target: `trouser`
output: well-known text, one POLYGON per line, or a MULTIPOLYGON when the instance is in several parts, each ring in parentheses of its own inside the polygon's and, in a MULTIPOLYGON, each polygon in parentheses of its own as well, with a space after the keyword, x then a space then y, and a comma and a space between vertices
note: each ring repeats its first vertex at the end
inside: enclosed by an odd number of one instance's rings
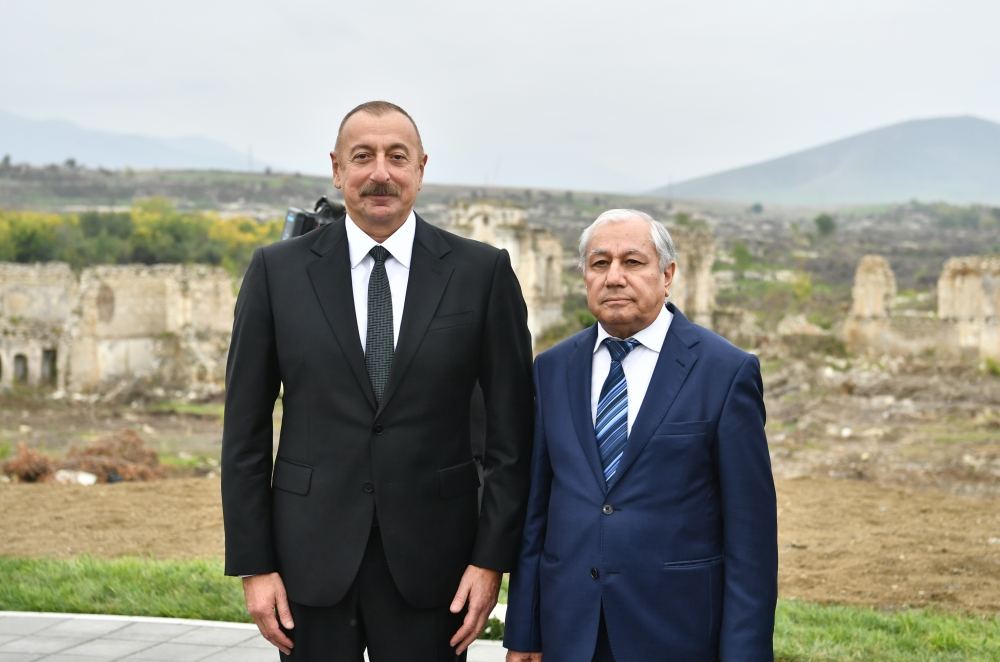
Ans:
POLYGON ((291 655, 279 654, 282 662, 361 662, 366 648, 371 662, 465 662, 466 655, 457 656, 448 642, 462 624, 464 613, 451 614, 447 605, 431 609, 420 609, 410 606, 399 592, 391 576, 386 560, 378 527, 373 527, 357 577, 342 601, 329 607, 312 607, 290 602, 295 628, 288 633, 295 644, 291 655))

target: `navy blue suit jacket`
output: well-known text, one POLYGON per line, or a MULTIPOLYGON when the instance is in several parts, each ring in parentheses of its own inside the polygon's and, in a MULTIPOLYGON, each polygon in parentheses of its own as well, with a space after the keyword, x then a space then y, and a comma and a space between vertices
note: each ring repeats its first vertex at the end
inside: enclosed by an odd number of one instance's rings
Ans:
POLYGON ((759 361, 715 334, 689 321, 669 303, 674 316, 615 478, 605 485, 591 415, 591 375, 596 326, 586 329, 539 356, 535 363, 536 411, 531 490, 520 557, 510 585, 505 644, 511 650, 543 652, 545 662, 588 662, 593 654, 602 604, 612 649, 618 662, 725 660, 773 660, 772 639, 777 588, 776 501, 764 428, 765 416, 759 361))

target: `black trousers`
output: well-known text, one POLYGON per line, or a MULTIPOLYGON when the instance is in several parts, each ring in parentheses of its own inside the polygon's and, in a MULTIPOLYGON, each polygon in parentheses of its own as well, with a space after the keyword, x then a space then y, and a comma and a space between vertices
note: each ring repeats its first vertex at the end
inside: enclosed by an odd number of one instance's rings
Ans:
POLYGON ((358 575, 344 599, 330 607, 312 607, 290 602, 295 628, 288 633, 295 644, 291 655, 279 654, 282 662, 362 662, 366 648, 371 662, 465 662, 466 655, 456 656, 448 642, 461 625, 465 613, 451 614, 447 606, 431 609, 417 609, 407 603, 397 589, 387 566, 378 527, 373 527, 358 575))

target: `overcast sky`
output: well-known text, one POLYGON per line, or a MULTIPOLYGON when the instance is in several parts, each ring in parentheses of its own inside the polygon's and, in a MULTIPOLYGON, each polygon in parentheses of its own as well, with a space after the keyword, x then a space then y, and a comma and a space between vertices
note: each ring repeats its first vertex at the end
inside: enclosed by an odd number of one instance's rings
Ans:
POLYGON ((387 98, 407 108, 418 122, 430 157, 425 179, 437 183, 486 184, 635 192, 784 154, 865 130, 919 117, 968 114, 1000 122, 1000 3, 993 0, 695 0, 546 2, 534 0, 420 2, 397 0, 375 2, 216 0, 4 0, 0 9, 0 109, 35 119, 64 119, 87 127, 161 137, 206 136, 253 153, 256 164, 325 175, 338 121, 355 104, 373 98, 387 98))

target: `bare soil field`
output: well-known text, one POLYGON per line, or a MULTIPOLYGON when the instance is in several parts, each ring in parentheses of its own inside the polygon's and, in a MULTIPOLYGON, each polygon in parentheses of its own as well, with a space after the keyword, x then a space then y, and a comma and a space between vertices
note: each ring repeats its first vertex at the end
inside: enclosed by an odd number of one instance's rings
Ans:
MULTIPOLYGON (((794 351, 763 348, 762 356, 768 412, 768 433, 778 494, 781 596, 815 601, 895 608, 930 606, 959 612, 1000 613, 1000 379, 971 366, 822 357, 802 358, 794 351)), ((0 484, 0 555, 68 558, 85 554, 103 557, 138 555, 154 558, 221 558, 223 547, 217 462, 221 432, 221 403, 95 404, 10 396, 0 399, 0 444, 10 449, 19 441, 57 456, 70 448, 122 430, 133 430, 165 460, 189 457, 185 478, 84 487, 53 484, 0 484)))
MULTIPOLYGON (((780 592, 782 597, 893 608, 930 606, 966 612, 995 613, 1000 611, 1000 511, 992 499, 880 486, 857 480, 821 478, 778 479, 780 555, 780 592)), ((112 557, 136 555, 167 559, 222 557, 223 544, 219 479, 211 477, 81 487, 52 484, 0 484, 0 511, 3 521, 0 555, 69 558, 81 555, 112 557)))

